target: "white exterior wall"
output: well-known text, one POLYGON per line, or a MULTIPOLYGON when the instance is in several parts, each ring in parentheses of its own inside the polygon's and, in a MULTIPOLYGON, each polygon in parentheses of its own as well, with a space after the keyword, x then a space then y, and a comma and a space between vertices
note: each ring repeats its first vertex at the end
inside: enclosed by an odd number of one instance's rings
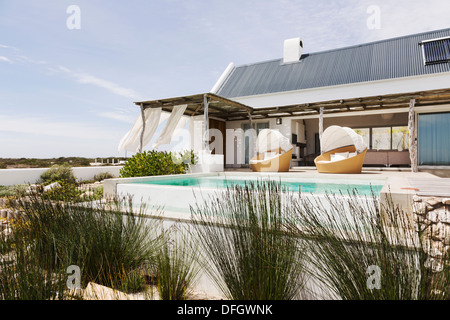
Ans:
MULTIPOLYGON (((21 184, 33 184, 37 182, 42 174, 50 168, 27 168, 25 169, 0 169, 0 185, 7 186, 21 184)), ((77 180, 89 180, 94 178, 94 176, 100 173, 108 172, 114 176, 118 178, 122 166, 99 166, 97 167, 76 167, 72 168, 72 169, 77 180)))

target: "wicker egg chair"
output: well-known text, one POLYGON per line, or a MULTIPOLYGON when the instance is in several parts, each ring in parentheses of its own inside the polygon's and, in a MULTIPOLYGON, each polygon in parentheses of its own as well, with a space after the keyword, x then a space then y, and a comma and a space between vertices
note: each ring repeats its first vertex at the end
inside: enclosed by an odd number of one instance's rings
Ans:
POLYGON ((254 172, 286 172, 290 169, 293 147, 288 138, 284 137, 278 130, 264 129, 259 134, 256 142, 257 148, 257 155, 250 160, 250 166, 254 172))
POLYGON ((337 126, 329 126, 323 133, 321 140, 321 155, 315 158, 314 162, 319 173, 357 174, 361 172, 367 150, 367 147, 360 135, 350 128, 337 126))

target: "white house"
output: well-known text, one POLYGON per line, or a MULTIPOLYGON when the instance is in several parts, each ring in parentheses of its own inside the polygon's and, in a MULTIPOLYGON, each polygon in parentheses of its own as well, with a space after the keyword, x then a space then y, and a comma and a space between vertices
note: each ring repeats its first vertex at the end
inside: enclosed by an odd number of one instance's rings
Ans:
POLYGON ((175 111, 170 116, 169 122, 160 140, 164 142, 169 141, 175 130, 186 124, 186 119, 190 119, 189 124, 192 145, 196 150, 205 149, 208 143, 214 154, 224 154, 225 165, 233 167, 247 164, 253 152, 251 146, 252 136, 244 133, 251 128, 258 131, 264 128, 278 129, 289 138, 294 146, 293 165, 313 165, 313 160, 320 152, 319 127, 324 129, 331 125, 338 125, 353 128, 362 136, 369 147, 365 162, 365 166, 411 166, 418 165, 419 169, 450 168, 450 28, 315 53, 307 53, 303 49, 304 44, 300 38, 286 40, 284 44, 284 56, 279 59, 239 66, 229 65, 210 92, 191 96, 136 102, 141 108, 145 125, 142 129, 142 119, 138 119, 135 127, 122 142, 121 148, 137 152, 153 135, 155 126, 161 123, 161 113, 175 111), (417 151, 417 158, 409 156, 410 142, 417 151), (201 135, 209 129, 217 129, 204 139, 201 135))

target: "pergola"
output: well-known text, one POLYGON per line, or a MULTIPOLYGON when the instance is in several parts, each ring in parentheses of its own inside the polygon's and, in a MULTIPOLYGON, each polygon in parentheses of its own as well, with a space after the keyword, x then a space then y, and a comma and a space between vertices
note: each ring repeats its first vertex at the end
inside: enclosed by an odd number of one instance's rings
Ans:
POLYGON ((415 107, 434 105, 450 104, 450 88, 445 89, 411 92, 407 93, 383 95, 324 101, 309 103, 267 107, 259 108, 254 108, 224 97, 211 93, 206 93, 180 97, 137 102, 134 103, 142 108, 156 108, 161 107, 163 111, 171 112, 174 106, 184 104, 188 105, 184 115, 188 116, 205 115, 212 116, 227 121, 239 120, 312 115, 320 114, 321 108, 324 114, 373 110, 382 110, 405 107, 408 107, 412 99, 415 99, 415 107))
MULTIPOLYGON (((249 120, 251 126, 253 120, 259 119, 314 115, 319 115, 319 132, 323 133, 323 114, 359 112, 369 110, 385 110, 409 107, 410 150, 412 163, 416 164, 415 158, 416 154, 414 107, 436 105, 450 104, 450 87, 445 89, 421 91, 344 99, 324 101, 309 103, 258 108, 254 108, 233 100, 211 93, 206 93, 187 96, 163 99, 135 102, 141 109, 143 121, 145 124, 144 109, 149 108, 160 108, 164 111, 171 112, 176 105, 187 105, 184 116, 195 116, 204 115, 205 129, 208 130, 208 117, 214 117, 225 121, 244 120, 249 120)), ((145 128, 143 128, 141 136, 141 145, 140 150, 142 150, 142 139, 145 128)), ((209 141, 204 141, 206 147, 209 141)), ((413 164, 413 171, 417 170, 413 164)))
POLYGON ((298 116, 320 114, 320 108, 325 114, 334 113, 350 112, 372 110, 382 110, 405 107, 409 106, 411 99, 415 99, 415 106, 422 106, 450 104, 450 88, 445 89, 394 94, 363 97, 348 99, 343 99, 317 102, 273 107, 259 108, 255 108, 252 113, 254 118, 260 118, 298 116))
MULTIPOLYGON (((234 120, 250 119, 251 124, 252 114, 254 109, 241 103, 228 99, 212 93, 203 93, 194 95, 171 98, 146 101, 136 102, 134 103, 140 106, 143 123, 145 123, 145 119, 144 110, 147 108, 160 108, 166 112, 172 112, 175 106, 183 105, 187 105, 184 115, 187 116, 204 116, 205 129, 206 133, 209 129, 209 117, 213 117, 221 119, 225 121, 234 120)), ((145 126, 142 131, 140 150, 142 150, 142 142, 145 126)), ((210 142, 205 139, 204 143, 206 148, 210 142)))
POLYGON ((142 108, 162 108, 162 111, 171 112, 174 106, 187 104, 187 107, 183 115, 189 116, 206 115, 217 117, 226 121, 231 120, 231 118, 240 117, 240 119, 247 119, 249 112, 251 113, 254 109, 243 104, 217 95, 212 93, 203 93, 194 95, 179 97, 146 101, 136 102, 134 103, 142 108))

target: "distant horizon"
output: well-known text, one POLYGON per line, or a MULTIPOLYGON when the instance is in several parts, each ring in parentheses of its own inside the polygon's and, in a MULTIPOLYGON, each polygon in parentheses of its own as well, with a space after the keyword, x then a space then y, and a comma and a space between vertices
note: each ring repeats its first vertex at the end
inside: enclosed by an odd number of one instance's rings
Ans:
MULTIPOLYGON (((139 107, 133 102, 183 96, 209 92, 229 64, 241 65, 282 58, 284 39, 302 37, 305 53, 319 52, 450 27, 450 4, 447 0, 411 1, 377 0, 320 1, 291 0, 227 1, 173 0, 169 1, 63 0, 57 2, 50 0, 2 0, 0 4, 0 158, 24 158, 47 159, 64 157, 102 158, 131 157, 133 153, 117 152, 119 142, 140 115, 139 107)), ((163 145, 160 150, 171 150, 172 145, 163 145)), ((150 150, 151 143, 143 149, 150 150)))
POLYGON ((76 158, 91 159, 95 160, 96 159, 107 159, 109 158, 114 159, 125 158, 127 159, 133 156, 126 156, 128 157, 122 156, 99 156, 95 157, 73 156, 61 156, 59 157, 0 157, 0 159, 32 159, 47 160, 65 158, 76 158))

